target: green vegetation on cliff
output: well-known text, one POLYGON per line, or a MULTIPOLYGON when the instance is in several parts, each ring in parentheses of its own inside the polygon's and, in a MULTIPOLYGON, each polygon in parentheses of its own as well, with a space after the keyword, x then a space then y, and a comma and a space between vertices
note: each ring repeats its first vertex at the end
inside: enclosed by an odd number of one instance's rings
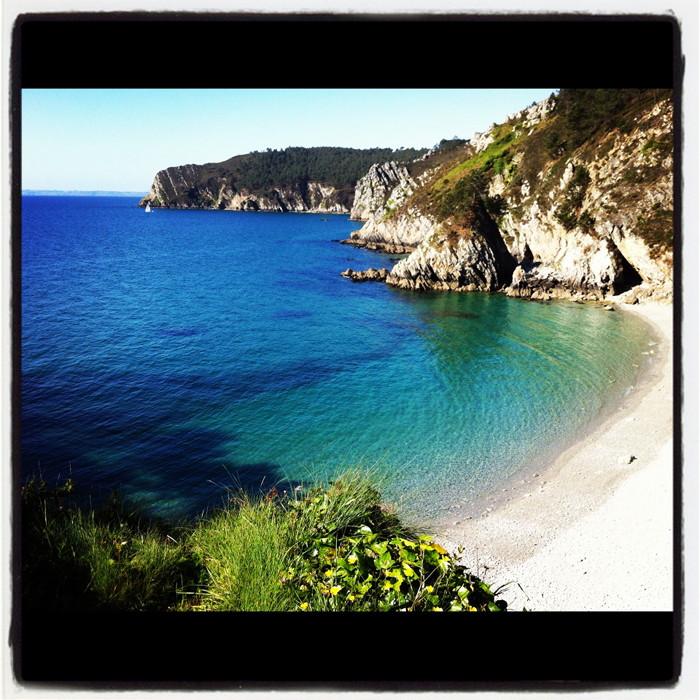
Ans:
POLYGON ((591 216, 586 211, 581 211, 586 191, 590 182, 590 176, 588 170, 583 166, 578 165, 573 167, 572 175, 565 189, 563 202, 557 209, 555 213, 556 218, 564 227, 568 231, 578 226, 586 230, 590 229, 594 222, 591 216))
POLYGON ((563 89, 558 94, 551 121, 546 129, 546 139, 549 155, 555 157, 569 153, 594 137, 616 130, 627 133, 633 128, 636 120, 662 99, 671 98, 671 90, 611 89, 563 89))
POLYGON ((291 496, 273 491, 255 498, 242 493, 232 496, 226 506, 191 523, 170 524, 138 517, 116 498, 97 509, 79 507, 70 481, 52 490, 41 480, 31 480, 22 488, 22 592, 25 609, 40 610, 331 611, 505 611, 506 601, 497 600, 487 584, 470 574, 456 559, 430 537, 409 529, 382 502, 373 482, 360 472, 348 472, 330 485, 291 490, 291 496))
MULTIPOLYGON (((553 108, 538 121, 529 123, 522 114, 491 128, 487 145, 478 152, 470 144, 454 150, 442 161, 426 183, 401 205, 402 212, 415 207, 441 220, 463 221, 473 208, 476 195, 495 219, 510 211, 516 223, 536 200, 541 211, 553 208, 555 216, 566 230, 579 229, 593 234, 595 222, 594 216, 584 209, 584 200, 590 180, 587 165, 602 158, 614 145, 618 136, 626 137, 643 121, 645 129, 653 128, 663 117, 663 110, 652 112, 655 105, 672 97, 671 90, 605 89, 564 89, 551 97, 553 108), (572 180, 561 190, 560 181, 567 165, 572 159, 575 165, 572 180), (492 201, 487 195, 490 186, 497 181, 500 196, 492 201)), ((622 205, 640 196, 639 186, 652 186, 669 173, 667 158, 673 150, 672 134, 648 138, 641 145, 642 165, 622 172, 616 190, 610 192, 612 201, 622 205)), ((670 249, 674 237, 669 214, 655 212, 641 218, 635 232, 649 243, 654 254, 670 249)))
POLYGON ((245 189, 253 192, 277 186, 294 186, 311 181, 321 182, 339 189, 350 188, 364 175, 372 164, 395 160, 411 160, 424 154, 427 150, 408 148, 395 150, 386 148, 361 149, 334 147, 291 147, 281 150, 269 149, 264 151, 235 156, 220 163, 212 163, 201 166, 203 181, 212 178, 227 178, 239 189, 245 189))
POLYGON ((171 167, 157 173, 150 192, 141 202, 142 207, 148 202, 159 207, 229 208, 236 194, 242 195, 244 203, 236 202, 232 208, 236 209, 285 211, 312 209, 320 206, 334 211, 349 210, 352 205, 356 182, 366 174, 371 165, 391 160, 409 161, 425 153, 426 149, 403 148, 399 149, 378 148, 362 149, 334 147, 291 147, 283 149, 269 149, 235 156, 223 162, 171 167), (311 183, 321 184, 320 188, 311 183))

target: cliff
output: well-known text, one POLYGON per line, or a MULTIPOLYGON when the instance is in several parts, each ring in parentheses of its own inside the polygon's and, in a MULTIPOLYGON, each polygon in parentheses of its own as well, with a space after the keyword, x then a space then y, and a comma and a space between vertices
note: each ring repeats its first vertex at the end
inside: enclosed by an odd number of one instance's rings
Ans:
POLYGON ((670 298, 672 293, 673 201, 673 120, 671 91, 631 90, 562 90, 559 94, 508 117, 506 121, 437 157, 438 150, 414 162, 424 163, 419 174, 391 163, 375 167, 357 185, 354 211, 364 214, 365 224, 350 237, 357 245, 405 245, 414 249, 410 256, 396 263, 386 282, 404 288, 421 289, 502 291, 510 295, 545 299, 556 297, 602 300, 614 296, 630 302, 642 297, 670 298))
POLYGON ((402 163, 391 162, 373 165, 364 177, 359 180, 356 186, 351 218, 365 222, 360 230, 353 232, 347 242, 355 245, 377 249, 385 249, 389 252, 402 252, 403 247, 409 252, 421 241, 430 237, 435 231, 436 222, 418 208, 404 206, 415 192, 445 163, 465 152, 467 141, 455 139, 441 141, 438 145, 418 158, 402 163))
POLYGON ((411 159, 423 154, 425 150, 407 149, 361 149, 321 147, 317 148, 291 148, 240 155, 219 163, 170 167, 157 173, 148 195, 141 200, 140 206, 150 203, 152 207, 177 208, 200 208, 257 211, 348 213, 352 205, 356 182, 375 163, 395 158, 411 159))

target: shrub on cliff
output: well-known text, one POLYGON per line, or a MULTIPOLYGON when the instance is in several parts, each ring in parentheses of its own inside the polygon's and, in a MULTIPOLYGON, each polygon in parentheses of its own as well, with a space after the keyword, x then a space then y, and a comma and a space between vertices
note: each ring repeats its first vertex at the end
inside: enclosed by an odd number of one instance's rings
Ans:
POLYGON ((488 183, 486 174, 480 170, 471 172, 463 177, 450 189, 443 192, 437 207, 437 214, 443 219, 454 217, 467 225, 471 224, 479 208, 484 208, 495 220, 505 213, 505 202, 501 196, 490 197, 487 192, 488 183))
POLYGON ((571 152, 593 136, 614 129, 626 132, 632 128, 638 116, 658 101, 671 96, 671 90, 609 89, 562 89, 557 97, 554 112, 555 119, 549 128, 546 137, 546 145, 552 158, 571 152))
MULTIPOLYGON (((362 525, 351 528, 340 536, 330 528, 311 539, 303 540, 292 564, 285 573, 284 584, 294 592, 299 610, 316 611, 498 611, 506 609, 505 601, 497 601, 489 586, 470 574, 440 545, 426 535, 401 535, 386 531, 380 523, 378 528, 362 525)), ((318 495, 319 503, 325 503, 326 497, 318 495)))
POLYGON ((590 229, 594 224, 594 220, 589 213, 581 210, 587 189, 590 183, 590 176, 588 171, 584 166, 576 165, 573 169, 572 175, 565 189, 563 202, 555 211, 556 218, 562 224, 566 230, 571 230, 578 226, 584 229, 590 229))

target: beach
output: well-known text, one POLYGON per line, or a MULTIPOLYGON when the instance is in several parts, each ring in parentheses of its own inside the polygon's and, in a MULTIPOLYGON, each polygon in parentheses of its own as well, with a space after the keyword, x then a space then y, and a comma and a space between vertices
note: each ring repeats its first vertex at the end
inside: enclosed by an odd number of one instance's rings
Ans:
POLYGON ((478 516, 445 525, 436 533, 451 550, 463 546, 462 560, 472 571, 496 587, 510 582, 500 595, 508 601, 510 610, 557 611, 670 611, 673 605, 673 309, 671 304, 650 303, 636 306, 618 305, 616 313, 636 313, 653 327, 658 343, 648 347, 653 363, 643 372, 632 392, 590 432, 548 465, 533 465, 524 479, 502 493, 498 502, 478 516))

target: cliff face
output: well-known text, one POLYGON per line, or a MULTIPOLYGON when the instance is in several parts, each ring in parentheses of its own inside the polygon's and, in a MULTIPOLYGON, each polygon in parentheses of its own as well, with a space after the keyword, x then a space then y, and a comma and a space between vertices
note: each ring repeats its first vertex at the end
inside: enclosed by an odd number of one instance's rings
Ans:
POLYGON ((312 181, 295 186, 269 187, 262 191, 252 191, 247 188, 237 188, 226 178, 201 180, 201 166, 189 165, 169 168, 156 174, 149 194, 139 203, 143 206, 148 202, 157 207, 180 208, 205 208, 248 211, 348 213, 348 194, 346 190, 338 190, 334 186, 312 181))
MULTIPOLYGON (((508 194, 509 210, 500 222, 503 234, 515 259, 522 261, 528 249, 539 266, 524 264, 512 292, 518 295, 541 291, 543 279, 567 295, 580 293, 594 297, 616 295, 638 286, 633 295, 651 295, 658 298, 670 298, 672 293, 673 171, 672 132, 672 106, 669 98, 638 115, 626 131, 612 130, 577 149, 559 165, 561 177, 544 166, 534 183, 524 183, 526 195, 518 202, 508 194)), ((496 193, 504 184, 491 181, 491 192, 496 193)))
POLYGON ((387 208, 395 207, 402 203, 409 196, 416 186, 405 165, 392 162, 372 165, 367 174, 360 179, 356 185, 351 214, 352 219, 365 221, 373 218, 375 214, 383 213, 387 208))
POLYGON ((418 290, 471 291, 479 290, 494 291, 509 283, 514 269, 515 263, 500 235, 497 227, 485 211, 477 211, 471 226, 462 230, 441 226, 434 227, 433 232, 409 257, 398 262, 387 277, 387 283, 402 288, 418 290))
POLYGON ((354 240, 415 246, 410 256, 395 265, 386 282, 411 289, 500 290, 510 295, 546 299, 554 297, 600 299, 622 294, 623 301, 646 297, 670 298, 672 292, 673 132, 671 95, 664 91, 563 91, 557 96, 510 116, 507 121, 474 138, 451 159, 425 171, 419 179, 398 171, 376 185, 376 177, 366 180, 363 191, 375 194, 363 227, 352 235, 354 240))
POLYGON ((326 147, 295 148, 242 154, 219 163, 170 167, 157 173, 149 193, 140 204, 150 203, 152 207, 277 211, 347 213, 352 206, 356 183, 373 164, 398 156, 410 160, 423 154, 425 150, 407 149, 361 149, 326 147))
POLYGON ((472 152, 466 141, 456 140, 443 142, 418 158, 399 164, 393 162, 375 165, 357 183, 351 218, 365 222, 362 228, 352 233, 349 241, 356 245, 377 248, 386 247, 390 250, 405 247, 411 249, 440 231, 439 221, 429 213, 415 206, 407 206, 415 192, 419 191, 442 166, 460 153, 472 152))

